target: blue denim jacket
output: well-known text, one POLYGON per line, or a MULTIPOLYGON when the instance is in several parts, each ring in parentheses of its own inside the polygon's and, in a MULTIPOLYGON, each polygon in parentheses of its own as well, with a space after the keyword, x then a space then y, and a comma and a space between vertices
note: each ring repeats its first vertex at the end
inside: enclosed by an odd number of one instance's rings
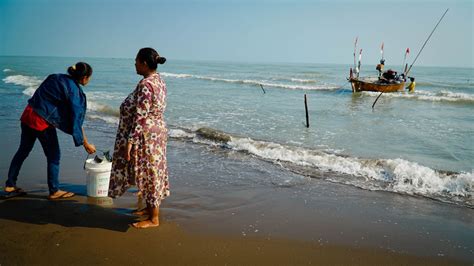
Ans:
POLYGON ((86 96, 77 82, 68 75, 62 74, 52 74, 47 77, 38 88, 28 102, 35 112, 43 118, 50 124, 68 134, 72 135, 76 147, 83 144, 83 139, 82 126, 86 112, 87 104, 86 96))

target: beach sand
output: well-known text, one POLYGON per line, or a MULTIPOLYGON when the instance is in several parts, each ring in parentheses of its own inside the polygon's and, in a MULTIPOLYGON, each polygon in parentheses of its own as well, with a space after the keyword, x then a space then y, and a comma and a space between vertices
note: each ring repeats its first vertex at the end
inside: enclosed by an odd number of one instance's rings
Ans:
MULTIPOLYGON (((128 225, 137 219, 129 213, 139 205, 133 190, 117 200, 87 198, 82 164, 84 155, 82 148, 73 149, 68 138, 63 151, 61 177, 62 189, 74 191, 79 195, 70 200, 46 201, 45 161, 39 144, 24 165, 19 184, 30 193, 24 197, 0 201, 0 265, 25 265, 29 264, 76 265, 106 264, 123 265, 252 265, 299 265, 306 264, 335 265, 471 265, 473 261, 473 210, 424 199, 383 192, 368 191, 293 174, 270 162, 263 162, 237 152, 230 152, 220 147, 210 147, 182 141, 170 140, 168 149, 171 189, 171 196, 163 201, 160 214, 161 224, 158 228, 139 230, 128 225)), ((13 155, 15 146, 14 141, 5 147, 13 155)), ((9 165, 3 162, 1 169, 5 173, 9 165)), ((4 152, 2 160, 9 160, 4 152)))
POLYGON ((178 265, 182 264, 193 265, 279 265, 316 264, 324 265, 339 264, 364 265, 453 265, 461 262, 443 258, 425 258, 417 256, 403 255, 386 251, 340 246, 322 246, 309 242, 284 239, 268 239, 261 237, 244 238, 209 234, 199 235, 186 232, 177 223, 166 222, 166 215, 162 216, 163 221, 159 228, 148 230, 137 230, 129 227, 132 217, 88 204, 84 201, 84 197, 78 197, 74 200, 50 202, 39 196, 32 195, 24 198, 19 198, 0 204, 0 210, 3 215, 0 224, 2 239, 0 246, 0 265, 28 265, 32 264, 53 265, 91 265, 95 264, 114 265, 178 265))

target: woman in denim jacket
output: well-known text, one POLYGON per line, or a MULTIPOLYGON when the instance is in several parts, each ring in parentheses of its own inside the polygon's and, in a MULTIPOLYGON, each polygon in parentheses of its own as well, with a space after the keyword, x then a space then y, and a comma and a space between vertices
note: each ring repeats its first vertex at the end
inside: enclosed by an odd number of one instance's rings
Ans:
POLYGON ((16 186, 16 183, 20 168, 32 149, 36 140, 39 140, 47 159, 47 178, 49 190, 49 199, 69 198, 74 196, 75 193, 59 190, 59 181, 58 177, 59 173, 60 151, 56 129, 57 128, 68 134, 72 135, 76 147, 82 145, 89 154, 96 152, 95 146, 87 141, 82 125, 84 120, 87 105, 86 101, 86 97, 80 85, 84 86, 88 84, 92 74, 92 67, 88 64, 83 62, 79 62, 68 68, 68 75, 64 74, 53 74, 48 76, 37 89, 32 97, 28 100, 28 104, 21 117, 21 137, 20 146, 13 158, 11 162, 8 174, 8 179, 4 190, 8 193, 24 193, 21 189, 16 186))

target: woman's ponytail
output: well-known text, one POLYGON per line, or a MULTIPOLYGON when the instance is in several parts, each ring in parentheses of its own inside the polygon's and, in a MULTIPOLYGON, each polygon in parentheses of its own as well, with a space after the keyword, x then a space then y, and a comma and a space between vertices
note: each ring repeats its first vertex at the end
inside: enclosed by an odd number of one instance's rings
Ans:
POLYGON ((68 74, 76 80, 79 80, 83 78, 84 77, 89 77, 91 76, 93 71, 91 66, 88 64, 84 62, 79 62, 74 65, 70 66, 67 70, 68 74))

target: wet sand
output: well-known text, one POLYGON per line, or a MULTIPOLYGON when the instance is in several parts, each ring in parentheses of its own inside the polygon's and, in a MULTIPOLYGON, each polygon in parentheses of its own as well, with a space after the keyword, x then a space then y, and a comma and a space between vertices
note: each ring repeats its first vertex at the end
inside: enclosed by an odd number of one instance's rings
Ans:
MULTIPOLYGON (((279 166, 217 147, 211 148, 181 141, 171 140, 168 147, 168 157, 170 170, 171 196, 162 203, 160 216, 161 224, 159 228, 137 230, 128 225, 137 219, 129 213, 140 205, 132 191, 117 200, 87 198, 84 174, 82 164, 85 157, 83 149, 73 149, 68 137, 63 145, 61 176, 62 189, 73 191, 79 195, 71 200, 51 201, 46 200, 45 160, 38 144, 25 164, 18 184, 30 193, 25 197, 0 201, 0 265, 53 264, 91 265, 97 264, 134 265, 138 264, 195 265, 294 265, 310 264, 335 265, 472 265, 474 244, 473 210, 420 198, 404 196, 392 193, 367 191, 344 185, 305 177, 286 171, 279 166)), ((5 163, 16 143, 6 145, 8 152, 0 155, 5 163)), ((2 162, 1 169, 5 173, 9 165, 2 162)))
POLYGON ((377 249, 359 248, 347 246, 322 246, 312 242, 283 239, 270 239, 262 237, 236 237, 211 234, 194 234, 182 229, 179 224, 167 221, 167 215, 162 215, 162 223, 158 229, 138 230, 128 226, 135 218, 109 209, 87 203, 85 197, 78 196, 73 200, 65 200, 53 202, 44 199, 44 194, 31 194, 25 197, 0 202, 0 230, 2 238, 0 245, 0 265, 27 265, 31 264, 50 265, 90 265, 94 264, 115 265, 155 265, 159 264, 172 265, 290 265, 313 264, 328 265, 339 264, 362 265, 455 265, 463 262, 444 258, 430 258, 401 254, 377 249))

